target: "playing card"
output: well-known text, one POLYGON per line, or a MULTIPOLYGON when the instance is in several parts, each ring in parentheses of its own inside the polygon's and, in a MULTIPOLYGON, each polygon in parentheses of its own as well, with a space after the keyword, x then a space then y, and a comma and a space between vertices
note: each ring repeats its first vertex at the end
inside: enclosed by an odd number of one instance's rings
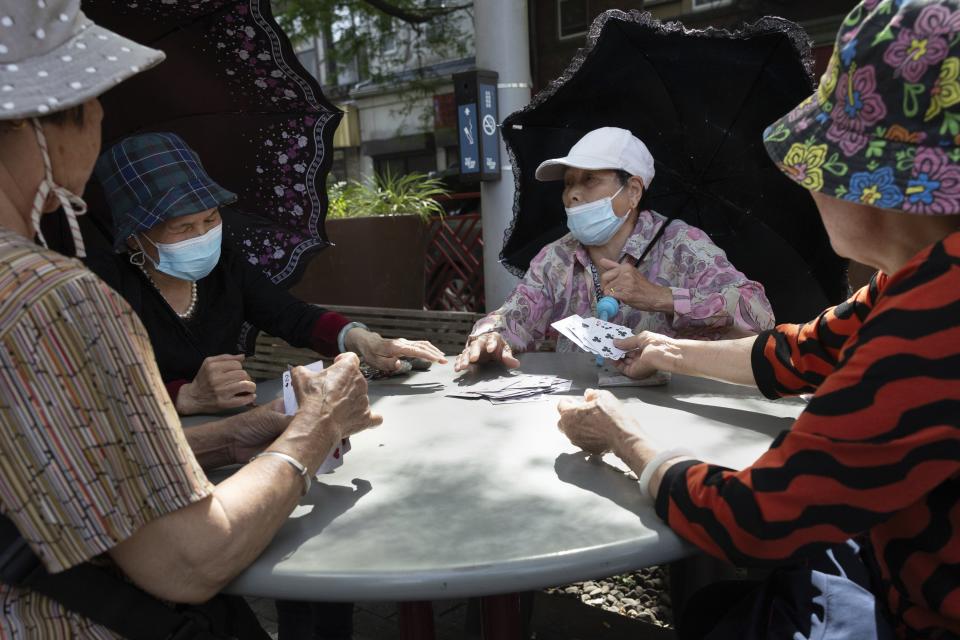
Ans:
POLYGON ((463 385, 456 391, 446 394, 449 397, 468 399, 486 399, 494 404, 504 404, 514 402, 532 402, 546 399, 545 396, 552 393, 569 391, 573 382, 551 375, 538 375, 514 373, 502 376, 492 380, 484 380, 468 385, 463 385))
POLYGON ((552 327, 569 339, 583 350, 590 351, 587 342, 586 330, 583 326, 586 320, 575 314, 556 322, 552 323, 552 327))
POLYGON ((618 360, 622 358, 625 352, 613 346, 613 340, 627 338, 633 335, 632 331, 627 327, 593 318, 583 318, 575 314, 551 324, 554 328, 584 350, 609 359, 618 360))
POLYGON ((610 323, 594 318, 590 318, 588 323, 588 340, 592 351, 608 359, 617 360, 623 358, 625 352, 614 346, 613 341, 628 337, 633 334, 624 327, 610 323))
POLYGON ((611 372, 602 370, 599 374, 598 379, 598 388, 605 388, 630 387, 647 387, 667 385, 670 381, 672 376, 669 372, 658 371, 649 377, 641 379, 636 379, 630 378, 621 374, 615 370, 611 372))
MULTIPOLYGON (((285 415, 295 415, 298 408, 298 404, 292 383, 291 367, 288 367, 287 371, 284 372, 282 378, 282 386, 284 403, 285 415)), ((313 372, 319 372, 323 370, 324 366, 323 361, 317 361, 304 366, 309 370, 313 372)))
MULTIPOLYGON (((343 457, 351 448, 349 437, 342 440, 332 448, 317 471, 317 475, 330 473, 343 464, 343 457)), ((298 404, 292 383, 291 367, 282 376, 282 385, 285 415, 295 415, 298 409, 298 404)), ((323 370, 324 366, 321 360, 304 366, 310 371, 319 372, 323 370)))
POLYGON ((349 439, 344 439, 335 445, 317 471, 317 475, 331 473, 337 468, 343 464, 343 456, 347 450, 349 439))

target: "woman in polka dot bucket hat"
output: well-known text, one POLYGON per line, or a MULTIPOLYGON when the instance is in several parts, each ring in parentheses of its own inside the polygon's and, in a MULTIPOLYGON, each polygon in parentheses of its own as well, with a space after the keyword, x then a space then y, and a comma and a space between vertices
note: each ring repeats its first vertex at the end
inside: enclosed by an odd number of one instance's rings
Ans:
POLYGON ((79 166, 75 163, 55 178, 44 128, 44 120, 55 123, 70 115, 81 125, 84 118, 82 106, 88 106, 86 119, 95 120, 99 131, 99 105, 94 103, 97 96, 129 77, 160 62, 164 56, 162 52, 139 45, 93 23, 80 11, 80 0, 0 0, 0 126, 8 130, 29 123, 35 131, 43 162, 44 176, 35 195, 31 214, 32 230, 45 245, 39 225, 41 215, 62 205, 71 231, 77 256, 84 257, 83 243, 75 217, 85 212, 86 206, 77 194, 89 176, 67 176, 79 166))

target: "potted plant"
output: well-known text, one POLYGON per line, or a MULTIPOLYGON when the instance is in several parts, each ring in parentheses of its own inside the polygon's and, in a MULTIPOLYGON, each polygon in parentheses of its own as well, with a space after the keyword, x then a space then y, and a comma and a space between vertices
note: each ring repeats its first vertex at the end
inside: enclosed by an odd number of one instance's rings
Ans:
POLYGON ((326 229, 333 246, 327 248, 311 261, 301 281, 291 291, 301 299, 322 304, 423 309, 424 303, 424 267, 430 218, 444 213, 436 198, 448 193, 441 180, 419 173, 398 176, 388 173, 370 177, 363 181, 338 182, 328 185, 329 202, 326 229))

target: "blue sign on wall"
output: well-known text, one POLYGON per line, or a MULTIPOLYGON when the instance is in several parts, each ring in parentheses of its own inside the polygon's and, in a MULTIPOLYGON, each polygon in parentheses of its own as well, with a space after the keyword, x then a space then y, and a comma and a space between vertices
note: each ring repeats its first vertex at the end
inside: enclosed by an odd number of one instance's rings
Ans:
POLYGON ((475 104, 459 105, 458 112, 458 121, 460 152, 460 174, 479 173, 481 169, 479 154, 479 137, 480 133, 478 123, 477 108, 475 104))
POLYGON ((499 172, 500 162, 500 146, 497 116, 498 112, 497 105, 497 89, 495 85, 479 84, 479 96, 480 106, 479 111, 481 136, 483 136, 483 146, 482 170, 485 174, 499 172))

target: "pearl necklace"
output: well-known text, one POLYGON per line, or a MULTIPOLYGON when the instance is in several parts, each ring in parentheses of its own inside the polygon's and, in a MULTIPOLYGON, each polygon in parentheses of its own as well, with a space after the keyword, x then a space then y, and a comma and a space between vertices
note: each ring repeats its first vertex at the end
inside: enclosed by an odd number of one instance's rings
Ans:
MULTIPOLYGON (((191 296, 190 303, 186 310, 182 313, 175 310, 174 311, 179 318, 183 320, 188 320, 194 315, 196 308, 198 298, 196 281, 191 281, 191 296)), ((163 298, 162 291, 150 274, 144 265, 137 265, 151 284, 163 298)))

